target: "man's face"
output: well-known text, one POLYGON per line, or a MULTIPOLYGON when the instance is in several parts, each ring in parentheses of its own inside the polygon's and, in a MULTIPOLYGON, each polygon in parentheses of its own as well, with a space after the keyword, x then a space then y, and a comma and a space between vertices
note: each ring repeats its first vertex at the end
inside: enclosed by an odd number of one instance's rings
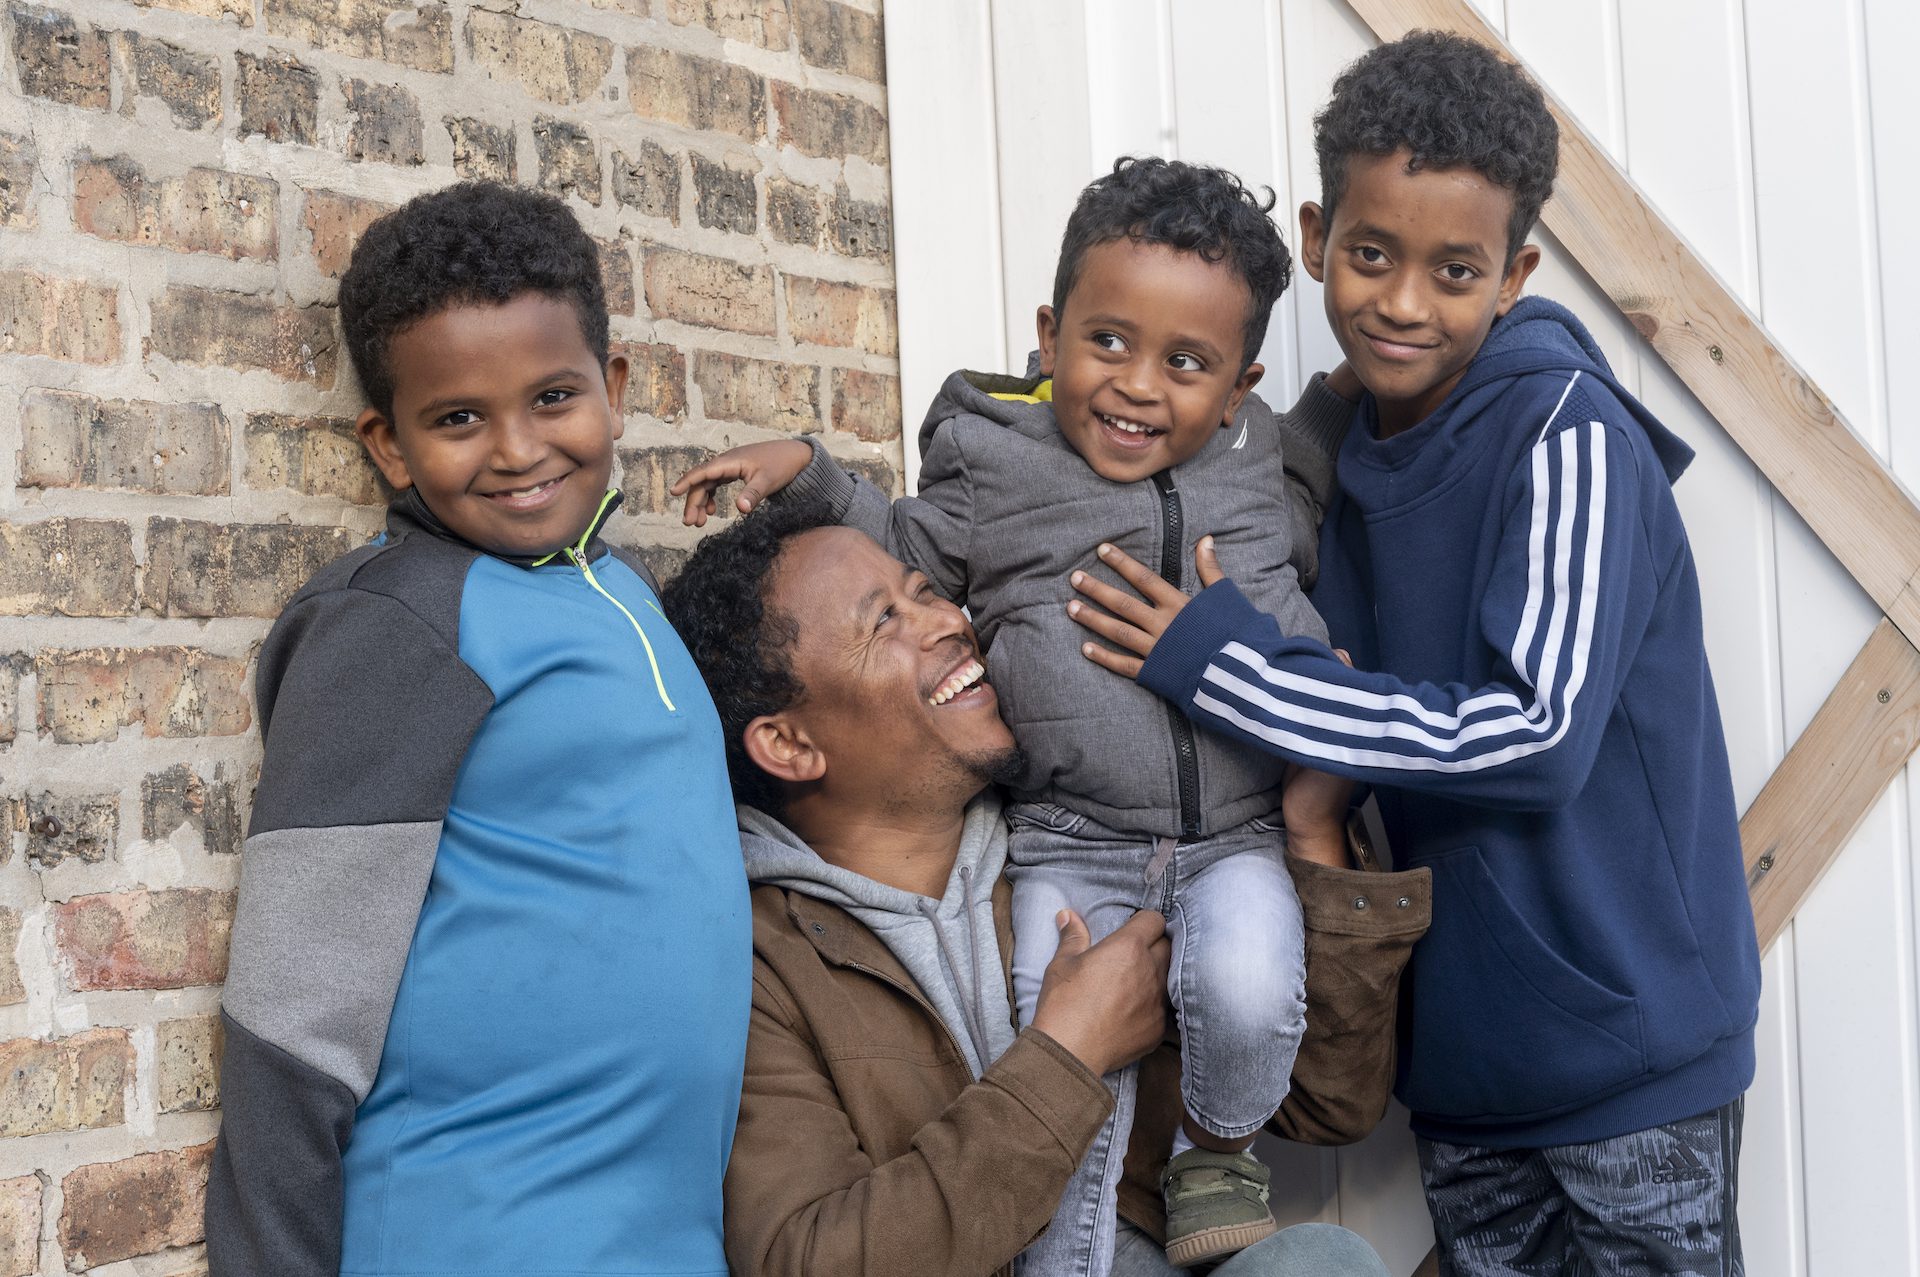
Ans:
POLYGON ((1329 324, 1357 377, 1377 399, 1382 434, 1393 434, 1417 424, 1439 406, 1458 383, 1496 318, 1511 309, 1539 258, 1538 248, 1527 246, 1506 263, 1512 194, 1469 167, 1408 170, 1409 151, 1386 155, 1353 155, 1330 226, 1316 203, 1301 206, 1302 259, 1311 276, 1325 284, 1324 301, 1329 324))
POLYGON ((389 355, 395 377, 392 419, 370 409, 360 417, 360 434, 376 464, 395 488, 417 487, 428 508, 456 534, 487 552, 534 558, 572 543, 589 524, 608 488, 616 440, 623 430, 620 407, 628 365, 617 356, 602 370, 569 303, 529 292, 500 305, 455 305, 431 314, 392 338, 389 355))
POLYGON ((883 803, 917 803, 934 793, 964 801, 1002 773, 1017 754, 982 665, 973 630, 959 608, 936 595, 924 575, 892 559, 873 539, 855 530, 833 527, 805 532, 786 544, 768 586, 768 604, 793 620, 799 633, 792 652, 793 672, 805 691, 799 703, 784 712, 825 756, 829 775, 843 794, 867 790, 883 803))
POLYGON ((1088 248, 1062 315, 1042 306, 1037 317, 1042 371, 1053 378, 1052 403, 1063 435, 1098 475, 1115 482, 1135 482, 1182 463, 1201 451, 1215 432, 1232 421, 1244 397, 1264 371, 1256 364, 1242 370, 1244 328, 1251 299, 1247 286, 1230 265, 1164 246, 1119 239, 1088 248))

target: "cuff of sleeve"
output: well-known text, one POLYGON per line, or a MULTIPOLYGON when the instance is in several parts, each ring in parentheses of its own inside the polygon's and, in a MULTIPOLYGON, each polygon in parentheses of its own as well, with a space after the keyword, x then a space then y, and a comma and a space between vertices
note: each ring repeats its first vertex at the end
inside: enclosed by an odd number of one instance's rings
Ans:
POLYGON ((1283 458, 1291 470, 1303 480, 1323 507, 1330 503, 1335 487, 1335 462, 1357 406, 1327 388, 1325 373, 1315 373, 1291 411, 1282 418, 1283 458))
POLYGON ((811 447, 813 454, 808 466, 784 489, 793 499, 821 503, 835 522, 843 521, 855 493, 855 480, 827 451, 818 439, 809 438, 804 441, 811 447))
POLYGON ((1307 929, 1315 932, 1374 937, 1417 937, 1427 930, 1431 920, 1432 899, 1431 870, 1424 868, 1387 872, 1334 867, 1288 855, 1286 864, 1295 885, 1307 929))
POLYGON ((1135 680, 1158 695, 1184 706, 1190 704, 1206 669, 1219 650, 1245 633, 1264 616, 1230 580, 1221 580, 1192 597, 1160 637, 1135 680))
POLYGON ((1113 1098, 1104 1083, 1077 1058, 1042 1031, 1029 1027, 1021 1032, 1011 1047, 989 1067, 982 1079, 998 1085, 1030 1109, 1076 1163, 1082 1157, 1113 1108, 1113 1098))

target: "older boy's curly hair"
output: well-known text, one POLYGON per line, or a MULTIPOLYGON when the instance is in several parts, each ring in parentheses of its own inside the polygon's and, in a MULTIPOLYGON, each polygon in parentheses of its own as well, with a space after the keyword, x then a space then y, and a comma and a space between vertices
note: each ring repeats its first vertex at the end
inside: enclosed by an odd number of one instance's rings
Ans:
POLYGON ((665 587, 662 600, 667 616, 689 650, 713 698, 724 735, 728 770, 736 801, 779 816, 784 803, 781 786, 746 755, 743 730, 757 717, 778 713, 799 701, 806 692, 792 668, 792 648, 798 637, 797 622, 768 603, 768 588, 775 566, 791 539, 809 530, 836 525, 827 510, 819 504, 784 496, 771 499, 724 531, 702 540, 685 566, 665 587))
POLYGON ((1323 214, 1328 225, 1345 190, 1348 158, 1354 154, 1389 155, 1403 148, 1411 151, 1410 169, 1469 167, 1514 196, 1508 229, 1508 263, 1524 244, 1550 194, 1557 169, 1558 127, 1537 85, 1520 69, 1472 38, 1423 29, 1375 49, 1350 64, 1335 81, 1330 102, 1314 117, 1315 144, 1321 177, 1323 214))
POLYGON ((1063 315, 1086 252, 1092 247, 1124 238, 1143 244, 1161 244, 1198 255, 1210 262, 1227 262, 1242 279, 1251 293, 1251 307, 1243 331, 1242 371, 1253 362, 1263 340, 1273 306, 1291 280, 1291 257, 1269 215, 1277 200, 1270 188, 1262 200, 1227 170, 1154 157, 1120 157, 1110 174, 1097 178, 1082 191, 1067 224, 1058 261, 1052 303, 1056 316, 1063 315))
POLYGON ((449 306, 476 303, 501 305, 531 291, 573 305, 586 343, 603 366, 609 355, 608 318, 597 247, 563 203, 550 195, 492 182, 464 182, 417 197, 371 224, 357 244, 339 290, 341 318, 351 360, 371 406, 391 418, 394 388, 389 348, 394 337, 409 326, 449 306))

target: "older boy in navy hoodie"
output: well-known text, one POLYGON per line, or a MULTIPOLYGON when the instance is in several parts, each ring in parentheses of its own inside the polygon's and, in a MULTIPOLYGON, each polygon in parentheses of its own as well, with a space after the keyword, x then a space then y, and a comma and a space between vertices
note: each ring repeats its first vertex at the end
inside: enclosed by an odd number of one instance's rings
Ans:
POLYGON ((1327 515, 1315 603, 1358 668, 1348 669, 1312 638, 1289 637, 1223 579, 1204 540, 1197 558, 1205 591, 1191 600, 1107 546, 1100 551, 1147 599, 1146 604, 1086 576, 1075 584, 1112 614, 1075 605, 1082 624, 1135 656, 1089 643, 1086 655, 1177 702, 1196 722, 1312 766, 1373 782, 1400 862, 1434 870, 1433 927, 1413 953, 1398 1094, 1411 1110, 1444 1273, 1740 1273, 1735 1193, 1742 1096, 1753 1075, 1759 968, 1726 753, 1703 647, 1698 581, 1671 487, 1692 454, 1619 385, 1586 330, 1561 306, 1519 295, 1540 254, 1524 242, 1553 183, 1558 133, 1535 85, 1476 42, 1423 31, 1366 55, 1342 74, 1315 125, 1325 204, 1302 207, 1303 254, 1344 352, 1368 391, 1337 462, 1341 493, 1327 515))

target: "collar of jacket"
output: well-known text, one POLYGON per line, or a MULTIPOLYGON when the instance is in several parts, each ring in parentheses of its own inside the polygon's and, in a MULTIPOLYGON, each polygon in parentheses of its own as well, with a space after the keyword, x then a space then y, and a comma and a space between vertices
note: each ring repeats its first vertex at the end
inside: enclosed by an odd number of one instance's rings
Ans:
POLYGON ((431 511, 413 486, 397 495, 388 507, 387 530, 389 538, 397 541, 413 530, 422 530, 513 565, 529 569, 544 565, 562 554, 565 549, 575 549, 586 559, 597 557, 603 547, 599 534, 605 523, 623 502, 623 493, 617 488, 608 490, 594 516, 579 538, 570 545, 537 557, 512 556, 484 550, 455 533, 431 511))
MULTIPOLYGON (((801 934, 812 944, 824 960, 834 965, 871 971, 909 989, 918 988, 915 981, 881 940, 849 913, 837 906, 786 888, 787 914, 801 934)), ((1010 1002, 1012 998, 1011 974, 1012 940, 1010 884, 1004 874, 994 883, 992 902, 995 931, 1010 1002)))

